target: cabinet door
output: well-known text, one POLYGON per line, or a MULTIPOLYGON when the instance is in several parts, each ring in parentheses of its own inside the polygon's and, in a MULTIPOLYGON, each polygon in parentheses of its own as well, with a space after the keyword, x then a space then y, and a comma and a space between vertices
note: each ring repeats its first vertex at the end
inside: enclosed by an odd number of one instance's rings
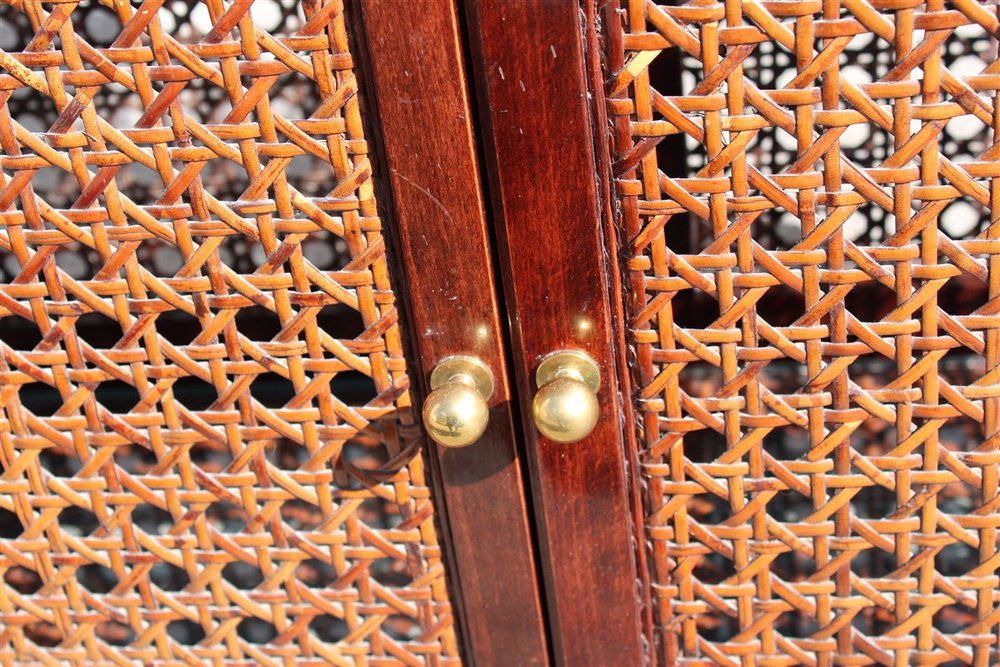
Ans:
POLYGON ((463 655, 485 664, 545 664, 547 653, 522 484, 455 8, 451 2, 299 1, 43 3, 27 0, 0 4, 0 421, 1 653, 22 664, 458 664, 463 655), (426 377, 442 357, 478 355, 496 377, 490 428, 475 449, 446 451, 428 442, 413 411, 426 377))
POLYGON ((954 663, 983 665, 997 663, 997 443, 1000 427, 998 281, 997 18, 991 7, 971 2, 738 2, 469 0, 469 31, 512 335, 513 371, 521 406, 555 660, 564 664, 792 665, 954 663), (588 352, 602 370, 601 419, 589 437, 566 446, 540 436, 531 418, 536 372, 549 353, 566 348, 588 352))
POLYGON ((980 3, 686 3, 615 0, 602 12, 604 81, 614 160, 615 225, 624 243, 620 265, 625 274, 645 541, 654 591, 657 657, 670 665, 995 664, 997 660, 997 449, 998 277, 997 86, 980 82, 997 70, 997 15, 980 3))

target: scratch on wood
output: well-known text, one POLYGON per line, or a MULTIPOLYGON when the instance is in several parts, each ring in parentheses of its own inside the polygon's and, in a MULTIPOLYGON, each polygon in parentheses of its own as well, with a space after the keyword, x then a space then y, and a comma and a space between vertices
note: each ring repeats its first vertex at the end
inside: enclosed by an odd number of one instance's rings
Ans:
POLYGON ((447 209, 435 195, 427 189, 421 186, 395 169, 391 169, 392 173, 425 195, 434 202, 437 207, 443 212, 449 222, 455 222, 447 209))

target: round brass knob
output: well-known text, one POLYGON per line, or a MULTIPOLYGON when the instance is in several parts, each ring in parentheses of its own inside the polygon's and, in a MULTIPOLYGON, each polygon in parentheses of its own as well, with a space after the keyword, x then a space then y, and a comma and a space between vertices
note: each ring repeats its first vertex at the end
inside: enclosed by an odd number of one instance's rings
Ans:
POLYGON ((434 369, 430 378, 431 392, 425 400, 422 413, 425 429, 434 440, 445 447, 465 447, 477 441, 485 430, 489 417, 488 399, 492 396, 494 385, 492 373, 482 361, 473 357, 463 356, 452 356, 444 359, 434 369))
POLYGON ((537 429, 547 438, 555 442, 566 443, 577 442, 590 434, 597 422, 599 415, 599 406, 596 394, 600 386, 600 371, 596 362, 588 355, 579 351, 568 350, 552 353, 543 359, 536 373, 536 382, 539 388, 533 400, 533 414, 537 429))

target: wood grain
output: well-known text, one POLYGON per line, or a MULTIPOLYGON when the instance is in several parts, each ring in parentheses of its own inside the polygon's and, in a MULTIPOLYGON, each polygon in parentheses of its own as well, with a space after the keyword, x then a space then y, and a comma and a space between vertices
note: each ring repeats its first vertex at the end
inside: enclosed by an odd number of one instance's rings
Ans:
POLYGON ((450 541, 451 584, 457 594, 465 657, 475 664, 547 665, 548 653, 521 467, 511 412, 511 389, 508 383, 483 196, 473 134, 455 3, 444 0, 360 0, 377 117, 381 125, 381 141, 393 198, 390 220, 398 232, 414 342, 425 380, 435 363, 452 354, 476 355, 491 367, 497 382, 488 430, 479 442, 464 449, 446 449, 430 443, 430 452, 439 474, 439 501, 450 541))
POLYGON ((599 397, 603 417, 591 435, 579 443, 562 446, 540 437, 528 417, 525 427, 534 501, 539 520, 541 552, 556 662, 569 665, 644 664, 637 572, 617 374, 605 246, 583 52, 580 6, 572 2, 473 0, 468 3, 473 70, 482 113, 488 167, 513 338, 514 369, 522 415, 529 416, 534 372, 542 356, 562 347, 585 350, 601 363, 603 384, 599 397))

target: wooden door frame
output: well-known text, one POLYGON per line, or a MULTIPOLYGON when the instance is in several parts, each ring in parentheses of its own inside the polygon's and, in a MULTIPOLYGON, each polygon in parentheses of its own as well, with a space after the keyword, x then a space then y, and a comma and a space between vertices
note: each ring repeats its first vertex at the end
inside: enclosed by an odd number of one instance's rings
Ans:
POLYGON ((478 96, 488 175, 512 336, 513 369, 522 416, 555 662, 570 665, 639 665, 651 662, 652 621, 637 475, 638 463, 627 369, 621 284, 616 261, 616 240, 611 223, 610 169, 594 0, 466 0, 473 74, 478 96), (562 347, 587 351, 602 367, 601 419, 591 436, 567 446, 540 437, 530 419, 535 369, 543 356, 562 347))
POLYGON ((396 282, 411 335, 417 396, 426 396, 428 374, 442 358, 456 354, 476 355, 490 366, 496 381, 488 429, 480 441, 464 449, 446 449, 428 440, 426 450, 434 472, 436 503, 445 545, 445 559, 465 660, 480 665, 542 665, 550 663, 532 532, 512 404, 502 324, 467 81, 459 15, 454 0, 352 0, 361 30, 359 51, 375 141, 382 178, 389 187, 379 190, 380 207, 386 211, 402 272, 396 282))

